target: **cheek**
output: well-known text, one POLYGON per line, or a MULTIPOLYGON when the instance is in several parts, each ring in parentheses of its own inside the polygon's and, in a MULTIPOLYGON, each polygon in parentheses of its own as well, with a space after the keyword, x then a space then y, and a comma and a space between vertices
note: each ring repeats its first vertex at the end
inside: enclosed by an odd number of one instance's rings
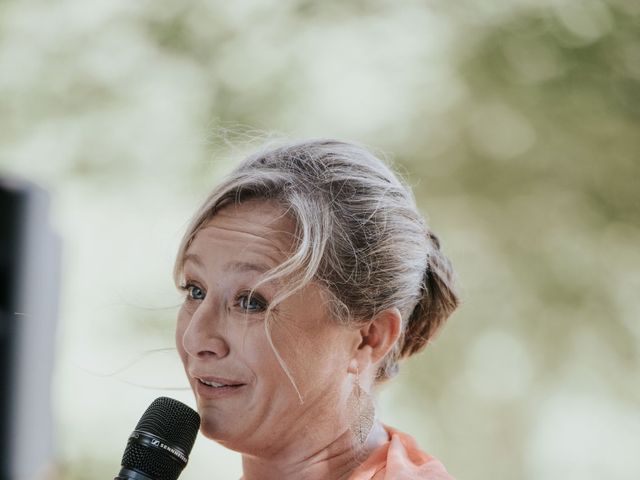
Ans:
POLYGON ((353 348, 354 338, 352 330, 338 324, 332 320, 326 307, 326 300, 322 290, 315 285, 310 285, 301 294, 291 297, 286 302, 286 307, 282 309, 282 318, 273 324, 272 335, 274 342, 297 382, 309 380, 310 388, 317 387, 321 384, 326 387, 346 372, 353 348))
MULTIPOLYGON (((270 384, 282 382, 285 375, 281 368, 264 331, 263 325, 256 325, 237 333, 234 343, 235 347, 236 359, 246 364, 248 368, 254 372, 255 376, 259 379, 268 381, 270 384)), ((282 349, 278 349, 279 354, 282 355, 282 349)))
POLYGON ((184 363, 186 359, 186 353, 184 349, 183 343, 183 339, 185 331, 188 325, 189 320, 189 316, 185 309, 182 305, 177 315, 175 334, 175 344, 181 359, 184 363))
MULTIPOLYGON (((338 390, 341 379, 346 372, 349 360, 347 350, 343 345, 344 338, 338 335, 332 335, 324 328, 292 329, 285 331, 274 328, 272 335, 275 346, 292 376, 302 395, 323 395, 338 390)), ((276 363, 276 368, 281 371, 280 365, 276 363)), ((285 381, 289 382, 288 377, 285 381)))

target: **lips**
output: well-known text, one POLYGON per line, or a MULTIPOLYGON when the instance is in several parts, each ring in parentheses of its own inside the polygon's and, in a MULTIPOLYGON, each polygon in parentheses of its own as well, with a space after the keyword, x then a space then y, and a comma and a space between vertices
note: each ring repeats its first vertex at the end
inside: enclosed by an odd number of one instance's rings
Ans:
POLYGON ((201 379, 198 379, 198 381, 206 385, 216 388, 227 386, 230 386, 228 385, 223 383, 213 382, 209 382, 205 380, 201 379))
POLYGON ((216 388, 233 387, 237 387, 245 385, 243 384, 233 384, 217 382, 213 382, 198 378, 198 382, 209 387, 216 388))
POLYGON ((235 380, 209 376, 203 376, 193 375, 192 377, 202 384, 213 388, 230 387, 236 387, 246 385, 243 382, 235 380))
POLYGON ((235 379, 224 378, 205 375, 192 375, 192 377, 195 381, 194 390, 198 397, 210 399, 218 399, 233 395, 244 389, 245 383, 235 379))
POLYGON ((243 391, 246 384, 236 380, 206 376, 195 376, 191 377, 196 380, 194 386, 194 391, 200 400, 206 399, 209 401, 216 401, 230 396, 234 396, 243 391))

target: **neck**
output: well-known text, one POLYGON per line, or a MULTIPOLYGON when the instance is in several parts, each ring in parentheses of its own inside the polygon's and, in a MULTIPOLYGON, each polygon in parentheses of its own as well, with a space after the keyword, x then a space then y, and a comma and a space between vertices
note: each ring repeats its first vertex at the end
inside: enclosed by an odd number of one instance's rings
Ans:
POLYGON ((349 430, 342 432, 339 436, 328 441, 318 438, 314 439, 308 436, 300 440, 290 448, 285 448, 275 455, 265 457, 254 455, 242 455, 243 473, 242 480, 346 480, 354 469, 377 448, 389 440, 387 433, 379 422, 375 422, 366 443, 360 451, 356 452, 353 447, 353 436, 349 430))

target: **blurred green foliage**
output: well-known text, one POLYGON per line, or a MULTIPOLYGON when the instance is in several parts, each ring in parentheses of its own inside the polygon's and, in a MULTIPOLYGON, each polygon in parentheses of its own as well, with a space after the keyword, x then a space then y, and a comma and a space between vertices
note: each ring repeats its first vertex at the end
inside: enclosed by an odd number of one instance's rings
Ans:
MULTIPOLYGON (((640 332, 640 160, 640 5, 624 0, 480 2, 463 1, 249 2, 67 2, 11 1, 0 4, 0 166, 36 178, 60 192, 80 183, 86 196, 151 201, 142 186, 154 183, 189 209, 229 166, 226 159, 239 157, 276 131, 296 137, 325 136, 353 139, 393 155, 457 268, 465 302, 427 352, 407 364, 397 381, 381 394, 383 417, 413 434, 460 479, 612 478, 629 480, 639 478, 640 332)), ((136 312, 130 318, 148 335, 167 336, 161 325, 172 323, 173 312, 136 312)), ((82 478, 81 459, 98 453, 81 449, 82 439, 69 435, 64 439, 77 447, 62 450, 68 478, 82 478)))

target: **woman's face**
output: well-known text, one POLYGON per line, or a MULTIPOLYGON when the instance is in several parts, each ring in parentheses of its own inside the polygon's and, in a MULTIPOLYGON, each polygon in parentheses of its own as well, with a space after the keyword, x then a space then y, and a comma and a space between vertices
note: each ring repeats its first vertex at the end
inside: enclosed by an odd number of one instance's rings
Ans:
POLYGON ((197 233, 186 254, 184 269, 186 296, 178 315, 176 341, 190 384, 195 394, 202 421, 202 434, 231 448, 248 453, 265 453, 278 451, 305 434, 310 424, 317 435, 320 429, 338 429, 347 421, 338 414, 344 411, 350 389, 347 368, 358 343, 357 331, 340 326, 329 318, 320 286, 312 284, 285 300, 273 310, 270 328, 273 344, 297 385, 304 402, 299 397, 278 360, 265 332, 265 310, 278 291, 278 284, 268 283, 259 287, 250 299, 248 294, 264 272, 282 263, 291 254, 295 224, 277 204, 267 201, 253 200, 223 208, 197 233))

